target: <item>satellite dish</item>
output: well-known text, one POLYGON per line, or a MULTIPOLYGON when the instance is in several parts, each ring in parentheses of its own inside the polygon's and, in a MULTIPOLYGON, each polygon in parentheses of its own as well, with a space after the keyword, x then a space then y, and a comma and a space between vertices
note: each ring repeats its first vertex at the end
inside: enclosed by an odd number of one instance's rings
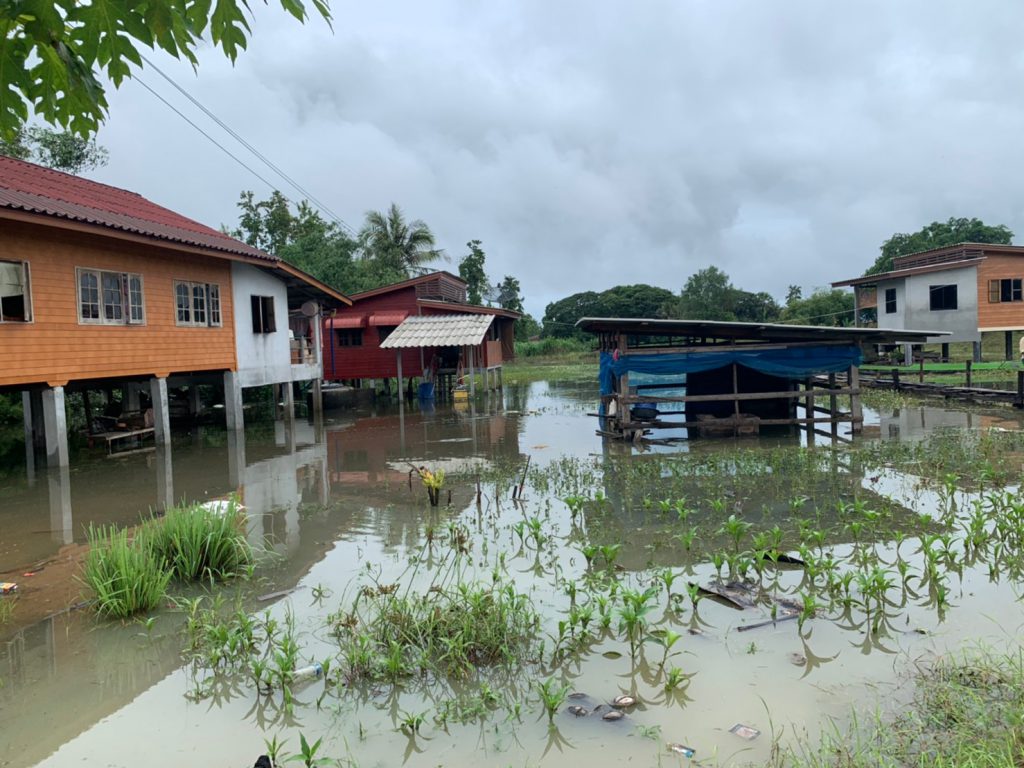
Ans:
POLYGON ((319 311, 319 305, 313 301, 306 301, 301 307, 302 314, 307 317, 314 317, 319 311))

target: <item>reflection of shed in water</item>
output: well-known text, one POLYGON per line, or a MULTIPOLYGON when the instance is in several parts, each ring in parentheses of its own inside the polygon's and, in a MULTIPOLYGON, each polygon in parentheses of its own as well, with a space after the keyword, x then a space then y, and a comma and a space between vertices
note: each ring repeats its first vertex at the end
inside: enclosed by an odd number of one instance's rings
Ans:
POLYGON ((638 439, 649 429, 696 429, 701 434, 755 434, 763 427, 790 427, 816 431, 817 424, 827 425, 835 437, 840 423, 849 423, 856 433, 863 423, 858 373, 863 345, 920 342, 936 332, 685 320, 582 318, 576 326, 599 336, 603 436, 638 439), (643 383, 630 382, 630 375, 647 377, 643 383))

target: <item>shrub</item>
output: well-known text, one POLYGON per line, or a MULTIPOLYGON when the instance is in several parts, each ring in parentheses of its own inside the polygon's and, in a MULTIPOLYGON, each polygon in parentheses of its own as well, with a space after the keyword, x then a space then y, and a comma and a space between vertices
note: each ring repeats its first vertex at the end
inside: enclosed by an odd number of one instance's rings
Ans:
POLYGON ((549 337, 536 341, 516 342, 515 348, 516 356, 528 358, 533 357, 593 357, 593 343, 570 338, 559 338, 549 337))
POLYGON ((165 569, 161 560, 153 551, 129 538, 127 531, 105 526, 97 528, 90 525, 87 534, 90 547, 84 561, 82 580, 96 595, 96 609, 101 615, 122 618, 154 609, 164 597, 171 574, 165 569))

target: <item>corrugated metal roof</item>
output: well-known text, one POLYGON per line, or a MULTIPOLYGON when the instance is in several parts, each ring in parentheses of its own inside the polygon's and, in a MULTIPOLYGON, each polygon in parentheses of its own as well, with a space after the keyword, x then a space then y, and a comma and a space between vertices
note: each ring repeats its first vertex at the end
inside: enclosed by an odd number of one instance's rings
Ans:
POLYGON ((156 204, 136 193, 0 155, 0 208, 54 217, 183 244, 249 257, 276 264, 277 258, 232 237, 156 204))
POLYGON ((482 342, 493 320, 493 315, 455 315, 411 316, 404 320, 387 338, 380 346, 388 349, 451 346, 476 345, 482 342))

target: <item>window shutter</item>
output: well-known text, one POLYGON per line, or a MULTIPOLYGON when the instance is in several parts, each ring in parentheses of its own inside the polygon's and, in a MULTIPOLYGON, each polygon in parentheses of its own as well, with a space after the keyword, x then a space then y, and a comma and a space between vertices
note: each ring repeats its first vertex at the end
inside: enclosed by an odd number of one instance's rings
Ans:
POLYGON ((264 297, 265 304, 264 327, 265 332, 270 333, 276 331, 274 304, 274 299, 272 295, 268 297, 264 297))
POLYGON ((989 303, 998 303, 1000 299, 1000 280, 989 280, 989 303))
POLYGON ((262 306, 261 297, 254 295, 251 298, 252 327, 253 333, 261 333, 263 328, 262 317, 262 306))

